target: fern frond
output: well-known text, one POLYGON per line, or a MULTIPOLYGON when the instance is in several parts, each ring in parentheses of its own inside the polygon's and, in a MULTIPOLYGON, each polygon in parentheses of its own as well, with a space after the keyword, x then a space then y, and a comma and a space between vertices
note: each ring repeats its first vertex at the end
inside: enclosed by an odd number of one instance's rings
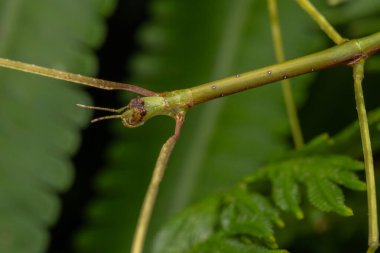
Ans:
POLYGON ((291 210, 298 218, 302 218, 302 212, 299 206, 299 192, 297 184, 302 184, 306 187, 308 198, 313 205, 323 211, 333 211, 345 216, 352 215, 352 210, 344 205, 344 196, 337 184, 341 185, 354 190, 365 190, 365 183, 359 180, 354 172, 364 167, 362 163, 345 156, 332 155, 327 157, 317 156, 311 156, 292 159, 271 165, 263 170, 266 170, 271 181, 275 203, 283 210, 291 210))
POLYGON ((220 217, 220 224, 222 231, 222 233, 230 237, 238 235, 253 239, 258 239, 264 243, 267 247, 274 248, 278 247, 274 238, 273 235, 272 223, 274 222, 280 226, 283 226, 283 222, 279 217, 279 213, 266 198, 256 193, 250 193, 239 189, 235 189, 224 197, 222 201, 222 205, 220 217))
POLYGON ((295 179, 293 174, 287 169, 283 169, 285 170, 277 171, 278 174, 270 173, 270 177, 272 181, 272 194, 274 201, 278 207, 285 211, 291 211, 295 214, 298 219, 302 219, 304 215, 299 205, 301 199, 300 196, 299 187, 295 179))
POLYGON ((220 203, 220 196, 215 197, 210 197, 199 202, 193 206, 183 211, 168 223, 161 231, 157 237, 153 249, 153 253, 174 253, 185 252, 194 246, 207 240, 212 236, 218 220, 217 216, 220 203))
POLYGON ((308 198, 313 205, 323 211, 328 212, 332 210, 344 216, 348 216, 352 215, 352 210, 344 205, 344 196, 341 189, 334 184, 328 180, 323 180, 319 181, 318 179, 309 180, 306 184, 307 186, 308 198))
MULTIPOLYGON (((228 242, 244 247, 253 247, 252 252, 258 252, 255 247, 265 250, 278 248, 274 235, 273 224, 283 227, 283 222, 279 216, 279 210, 294 212, 297 218, 303 218, 303 213, 300 206, 300 192, 299 185, 303 185, 307 191, 307 199, 317 208, 326 212, 332 211, 344 216, 352 215, 352 210, 344 204, 344 195, 339 185, 355 190, 365 190, 365 183, 359 180, 355 172, 363 167, 362 163, 345 156, 333 155, 329 156, 310 156, 294 158, 270 165, 257 172, 260 176, 253 175, 225 194, 200 203, 177 216, 159 233, 153 253, 168 252, 213 252, 224 252, 214 242, 219 241, 218 245, 228 242), (252 192, 253 186, 265 180, 269 180, 272 184, 272 196, 277 208, 271 204, 270 200, 256 192, 252 192)), ((235 252, 232 248, 230 252, 235 252)))
POLYGON ((274 238, 272 224, 274 223, 279 226, 283 226, 283 222, 279 217, 279 212, 265 197, 255 193, 250 193, 245 190, 238 188, 234 188, 229 193, 208 198, 189 208, 182 212, 171 220, 159 234, 155 241, 153 249, 153 253, 206 252, 284 252, 280 250, 270 250, 278 247, 274 238))
POLYGON ((239 241, 230 238, 226 238, 219 236, 214 236, 209 239, 201 244, 197 245, 192 249, 185 253, 207 253, 211 252, 216 253, 286 253, 289 251, 283 250, 277 250, 269 249, 265 247, 259 246, 255 244, 243 243, 239 241))

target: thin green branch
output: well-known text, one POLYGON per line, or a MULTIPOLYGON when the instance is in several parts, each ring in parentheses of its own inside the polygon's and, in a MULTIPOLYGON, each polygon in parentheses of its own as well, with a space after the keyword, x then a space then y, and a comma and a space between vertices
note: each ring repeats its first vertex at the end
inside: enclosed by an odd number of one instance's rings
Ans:
POLYGON ((331 39, 337 44, 341 44, 349 40, 344 38, 335 30, 335 29, 326 19, 311 3, 309 0, 296 0, 299 5, 309 14, 320 27, 327 35, 330 39, 331 39))
POLYGON ((176 127, 175 132, 165 143, 162 147, 156 163, 150 183, 143 202, 135 232, 131 250, 131 253, 141 253, 143 250, 145 239, 149 225, 155 202, 159 190, 159 186, 164 174, 169 159, 171 155, 173 149, 179 137, 181 128, 184 120, 185 112, 181 112, 176 115, 176 127))
POLYGON ((365 60, 363 59, 353 65, 353 71, 356 106, 358 115, 361 137, 363 149, 365 168, 366 174, 367 190, 368 204, 368 220, 369 224, 368 243, 369 247, 367 253, 371 253, 375 252, 379 245, 378 219, 377 216, 376 189, 375 183, 374 168, 373 159, 370 136, 363 92, 362 85, 362 81, 364 77, 364 68, 365 60))
POLYGON ((346 64, 353 62, 362 57, 367 56, 380 50, 380 32, 379 32, 363 38, 350 41, 323 51, 281 63, 248 72, 223 79, 196 86, 189 89, 192 94, 193 99, 192 104, 194 105, 218 98, 250 89, 259 87, 267 84, 319 70, 329 68, 341 64, 346 64))
MULTIPOLYGON (((297 149, 303 147, 304 143, 302 132, 299 121, 297 113, 297 109, 294 101, 290 83, 289 79, 286 79, 281 82, 285 103, 287 113, 295 146, 297 149)), ((277 61, 279 63, 285 62, 285 57, 282 40, 281 31, 279 23, 279 18, 277 8, 277 0, 268 0, 268 7, 271 24, 271 28, 274 45, 277 61)))

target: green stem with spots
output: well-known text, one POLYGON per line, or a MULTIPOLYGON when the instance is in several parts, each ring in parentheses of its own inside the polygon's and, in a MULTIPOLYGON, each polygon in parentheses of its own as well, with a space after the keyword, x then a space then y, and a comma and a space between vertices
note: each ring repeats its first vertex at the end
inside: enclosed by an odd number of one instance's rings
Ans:
POLYGON ((360 39, 356 39, 333 47, 329 49, 274 65, 265 67, 241 74, 193 87, 189 89, 192 95, 192 104, 195 105, 214 99, 240 92, 292 77, 332 67, 341 64, 347 64, 355 61, 363 57, 367 56, 380 50, 380 32, 368 36, 360 39))

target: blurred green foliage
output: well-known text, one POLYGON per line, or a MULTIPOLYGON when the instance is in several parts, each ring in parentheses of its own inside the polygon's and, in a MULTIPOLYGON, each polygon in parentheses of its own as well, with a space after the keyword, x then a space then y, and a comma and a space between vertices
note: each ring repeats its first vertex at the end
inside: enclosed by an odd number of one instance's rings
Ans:
MULTIPOLYGON (((57 222, 60 209, 59 193, 68 189, 73 181, 74 173, 70 157, 77 150, 80 140, 80 130, 88 123, 90 113, 76 109, 74 104, 80 102, 89 103, 90 99, 80 88, 57 81, 8 70, 0 69, 0 76, 0 236, 0 253, 38 253, 46 251, 49 241, 49 228, 57 222)), ((46 0, 26 1, 0 0, 0 56, 4 57, 90 75, 95 75, 97 64, 91 49, 98 46, 102 43, 105 32, 102 18, 112 10, 112 1, 95 0, 89 1, 50 1, 46 0)))
MULTIPOLYGON (((45 252, 49 241, 48 230, 57 220, 60 205, 57 193, 68 189, 73 180, 73 172, 69 158, 78 147, 80 130, 89 120, 88 112, 75 108, 75 103, 89 104, 89 97, 77 87, 51 80, 7 70, 0 70, 0 216, 0 252, 8 253, 29 252, 45 252)), ((357 136, 344 146, 334 146, 326 136, 318 139, 297 154, 291 153, 292 148, 280 86, 275 84, 208 103, 191 110, 187 117, 181 138, 175 150, 162 186, 150 231, 147 251, 167 252, 152 246, 153 238, 173 214, 195 203, 195 208, 204 205, 202 211, 212 215, 190 221, 189 225, 205 227, 215 221, 216 199, 201 200, 206 196, 228 193, 233 186, 260 168, 273 166, 285 157, 297 160, 299 155, 309 156, 318 151, 326 155, 348 148, 347 154, 359 159, 361 149, 356 126, 335 137, 344 139, 348 136, 357 136)), ((183 88, 275 63, 265 0, 153 0, 147 3, 151 17, 136 35, 141 49, 128 64, 131 74, 130 81, 158 91, 183 88)), ((100 45, 105 36, 104 18, 113 8, 115 1, 105 0, 64 1, 54 0, 0 0, 0 56, 89 75, 95 75, 96 63, 92 50, 100 45)), ((173 132, 173 123, 168 119, 159 118, 138 129, 124 129, 119 123, 112 128, 115 139, 107 150, 108 161, 106 167, 98 174, 94 183, 97 194, 86 210, 87 221, 75 236, 76 252, 91 253, 104 252, 115 253, 128 252, 137 217, 156 157, 163 142, 173 132)), ((346 249, 352 249, 353 238, 359 238, 365 247, 365 229, 366 217, 364 195, 348 195, 348 204, 358 215, 346 220, 317 211, 288 193, 295 188, 276 188, 275 201, 282 209, 298 212, 302 206, 306 220, 300 223, 285 215, 284 221, 293 224, 280 231, 273 229, 262 245, 273 246, 271 236, 273 232, 280 247, 302 252, 335 252, 345 245, 346 249), (277 198, 286 194, 294 201, 285 203, 277 198)), ((350 69, 339 68, 292 79, 296 99, 300 109, 301 123, 308 141, 323 132, 335 134, 355 119, 355 112, 350 69)), ((287 59, 300 56, 326 48, 331 44, 309 17, 292 1, 278 1, 287 59)), ((380 4, 372 0, 344 1, 340 4, 331 6, 332 1, 314 0, 317 6, 346 38, 356 37, 379 31, 380 25, 380 4)), ((240 242, 220 239, 220 235, 212 235, 207 242, 190 252, 217 252, 216 247, 233 252, 273 252, 256 245, 248 247, 240 242)), ((367 106, 372 109, 378 107, 379 86, 375 82, 380 79, 378 58, 370 61, 365 81, 367 106)), ((186 242, 186 227, 180 229, 185 240, 166 239, 174 247, 186 242)), ((259 196, 258 202, 273 205, 270 199, 259 196)), ((204 234, 195 234, 201 239, 213 234, 209 228, 204 234)), ((119 99, 126 104, 131 95, 122 95, 119 99)), ((379 138, 374 137, 375 150, 379 149, 379 138)), ((196 212, 191 208, 184 212, 190 217, 196 212)), ((274 210, 271 220, 279 222, 274 210)), ((275 182, 277 173, 270 178, 275 182)))

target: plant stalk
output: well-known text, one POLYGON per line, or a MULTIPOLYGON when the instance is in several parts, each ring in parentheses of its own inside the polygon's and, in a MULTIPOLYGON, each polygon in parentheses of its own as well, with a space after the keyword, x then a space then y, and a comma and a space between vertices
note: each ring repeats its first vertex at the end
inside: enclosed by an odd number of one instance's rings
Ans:
MULTIPOLYGON (((281 82, 285 104, 287 113, 289 120, 291 130, 294 144, 297 149, 301 148, 304 144, 303 136, 298 117, 296 105, 295 104, 289 79, 286 79, 281 82)), ((277 61, 279 63, 285 62, 285 56, 284 52, 282 39, 278 13, 277 8, 277 0, 268 0, 268 7, 271 24, 271 28, 274 45, 277 61)))
POLYGON ((311 3, 309 0, 296 0, 299 5, 306 11, 327 35, 327 36, 335 42, 335 44, 341 44, 347 41, 348 41, 348 39, 341 37, 341 36, 335 29, 326 19, 311 3))
POLYGON ((365 169, 366 175, 367 191, 368 205, 368 220, 369 224, 368 243, 369 247, 366 253, 374 253, 379 245, 379 239, 378 224, 377 211, 376 190, 374 170, 373 158, 370 135, 367 116, 366 112, 362 86, 362 81, 364 77, 364 68, 365 60, 363 59, 353 65, 354 88, 355 92, 356 107, 358 115, 364 158, 365 169))

